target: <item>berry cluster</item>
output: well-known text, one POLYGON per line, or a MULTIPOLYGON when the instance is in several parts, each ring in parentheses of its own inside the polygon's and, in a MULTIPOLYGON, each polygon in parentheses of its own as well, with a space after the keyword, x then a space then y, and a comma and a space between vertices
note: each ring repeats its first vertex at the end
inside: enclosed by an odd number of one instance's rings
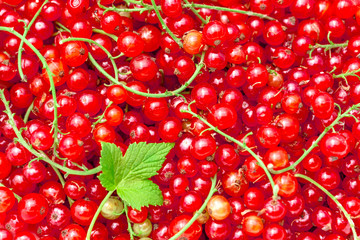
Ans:
POLYGON ((0 240, 259 240, 360 240, 360 0, 193 0, 2 0, 0 6, 0 240), (144 197, 140 207, 135 198, 144 197), (150 148, 159 150, 150 156, 150 148), (152 193, 145 197, 140 192, 152 193), (143 186, 134 190, 131 186, 143 186))

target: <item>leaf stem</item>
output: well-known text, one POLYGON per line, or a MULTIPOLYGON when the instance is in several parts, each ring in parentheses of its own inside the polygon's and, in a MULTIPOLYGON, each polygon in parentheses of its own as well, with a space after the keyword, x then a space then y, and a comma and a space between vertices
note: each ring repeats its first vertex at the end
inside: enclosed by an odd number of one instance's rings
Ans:
POLYGON ((351 217, 342 205, 336 198, 335 196, 334 196, 326 189, 318 183, 309 177, 305 175, 301 174, 295 174, 295 177, 304 179, 308 181, 317 187, 321 190, 329 197, 333 200, 340 210, 341 210, 348 221, 353 234, 354 240, 359 239, 357 236, 357 234, 355 229, 355 225, 351 217))
POLYGON ((318 144, 325 135, 336 125, 337 125, 342 118, 347 117, 348 113, 352 110, 356 109, 356 108, 360 107, 360 104, 355 104, 357 105, 354 105, 348 109, 343 113, 338 115, 336 119, 328 126, 325 129, 318 137, 314 143, 304 152, 300 158, 291 165, 288 167, 277 171, 272 169, 269 169, 271 173, 275 174, 279 174, 293 169, 304 160, 304 159, 314 148, 318 146, 318 144))
POLYGON ((28 25, 25 25, 24 30, 23 37, 20 42, 18 50, 17 62, 18 66, 18 71, 21 79, 26 81, 27 80, 24 75, 23 72, 21 64, 23 47, 24 41, 23 39, 26 38, 27 35, 31 27, 41 12, 43 7, 49 0, 45 0, 33 17, 31 21, 30 21, 28 25))
POLYGON ((184 112, 188 113, 197 118, 203 122, 210 128, 214 131, 228 139, 238 145, 244 149, 249 153, 257 160, 258 164, 264 171, 268 178, 273 190, 273 197, 277 197, 278 192, 278 188, 275 187, 275 184, 271 175, 271 174, 268 169, 264 163, 257 154, 250 149, 244 142, 241 142, 227 134, 223 132, 216 127, 211 124, 205 119, 199 115, 195 113, 190 110, 190 105, 189 105, 187 110, 181 110, 181 112, 184 112))
POLYGON ((87 231, 86 240, 90 240, 91 238, 91 232, 101 211, 104 205, 111 196, 112 195, 114 191, 109 191, 100 204, 97 210, 94 215, 87 231))
POLYGON ((217 191, 216 187, 217 175, 216 175, 211 179, 212 183, 211 188, 209 192, 207 197, 198 211, 196 211, 196 212, 187 224, 177 233, 168 240, 175 240, 179 238, 197 219, 204 210, 206 208, 207 204, 211 198, 217 191))

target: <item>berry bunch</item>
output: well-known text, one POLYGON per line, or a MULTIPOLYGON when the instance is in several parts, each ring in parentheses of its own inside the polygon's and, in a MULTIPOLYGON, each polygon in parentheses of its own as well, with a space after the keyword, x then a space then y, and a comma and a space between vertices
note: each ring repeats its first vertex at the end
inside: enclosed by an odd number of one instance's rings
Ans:
POLYGON ((260 240, 360 240, 360 0, 354 0, 176 0, 1 0, 0 8, 0 240, 260 240))

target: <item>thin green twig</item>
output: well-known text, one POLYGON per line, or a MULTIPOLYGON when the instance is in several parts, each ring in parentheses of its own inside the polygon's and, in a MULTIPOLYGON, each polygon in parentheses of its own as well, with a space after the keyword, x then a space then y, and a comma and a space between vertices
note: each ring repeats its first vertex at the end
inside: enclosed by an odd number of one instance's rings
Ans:
POLYGON ((177 233, 168 240, 175 240, 179 238, 197 219, 204 210, 206 208, 207 204, 213 195, 217 192, 216 185, 217 175, 216 175, 211 179, 212 183, 211 188, 209 192, 207 197, 198 211, 196 211, 196 212, 187 224, 177 233))
POLYGON ((354 240, 358 240, 357 234, 355 229, 355 225, 351 217, 342 205, 336 198, 335 196, 334 196, 326 189, 318 183, 309 177, 305 175, 301 174, 295 174, 295 177, 304 179, 308 181, 320 189, 329 197, 334 201, 337 206, 342 212, 347 220, 348 220, 350 227, 352 231, 354 240))
POLYGON ((18 68, 18 72, 20 76, 20 77, 23 81, 27 81, 27 80, 23 73, 21 61, 22 59, 22 55, 24 40, 22 39, 26 38, 27 35, 31 27, 41 12, 44 5, 49 2, 49 0, 45 0, 33 17, 29 24, 25 25, 24 30, 23 37, 20 42, 18 50, 17 60, 18 68))

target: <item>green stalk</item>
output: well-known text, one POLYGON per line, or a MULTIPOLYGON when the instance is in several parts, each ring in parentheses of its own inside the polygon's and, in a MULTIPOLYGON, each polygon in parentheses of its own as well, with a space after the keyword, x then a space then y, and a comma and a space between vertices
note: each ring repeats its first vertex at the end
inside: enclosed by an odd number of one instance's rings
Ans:
POLYGON ((112 82, 115 84, 120 85, 126 89, 124 90, 126 90, 135 94, 142 96, 154 98, 161 98, 175 96, 183 91, 193 82, 196 77, 200 72, 200 71, 205 65, 203 61, 204 61, 205 52, 203 52, 199 64, 196 65, 196 69, 194 73, 189 80, 180 87, 177 89, 173 91, 166 91, 165 93, 157 94, 141 92, 133 89, 127 86, 125 83, 116 81, 116 79, 106 72, 96 61, 89 52, 89 59, 94 66, 95 67, 106 77, 112 82))
MULTIPOLYGON (((250 16, 254 16, 265 19, 275 21, 276 19, 266 15, 254 12, 242 10, 235 9, 223 7, 208 5, 203 4, 199 4, 193 3, 192 6, 196 8, 203 8, 216 10, 221 11, 238 13, 250 16)), ((189 4, 185 4, 182 6, 187 7, 191 7, 187 5, 189 4)))
POLYGON ((199 14, 198 10, 195 9, 193 5, 193 3, 191 3, 187 0, 185 0, 183 1, 187 4, 185 5, 190 5, 190 9, 199 19, 202 23, 203 24, 205 25, 206 24, 210 21, 205 19, 199 14))
POLYGON ((3 103, 4 103, 5 109, 4 111, 7 115, 9 119, 9 123, 12 127, 16 136, 17 136, 17 141, 31 153, 38 158, 38 159, 43 161, 54 167, 59 169, 72 175, 79 175, 83 176, 96 174, 97 173, 101 171, 101 166, 91 169, 87 171, 79 171, 68 168, 61 165, 52 161, 46 154, 38 152, 30 145, 27 142, 23 137, 20 131, 17 127, 15 123, 14 117, 14 113, 12 113, 10 107, 9 108, 9 103, 6 99, 4 93, 4 89, 0 89, 0 98, 3 103))
POLYGON ((92 129, 94 129, 97 124, 100 123, 101 123, 105 116, 106 111, 111 105, 112 107, 113 102, 111 100, 106 107, 106 108, 102 114, 102 115, 99 116, 97 120, 98 121, 95 121, 92 125, 92 129))
MULTIPOLYGON (((15 198, 16 198, 18 202, 22 199, 22 197, 12 191, 12 193, 13 193, 15 198)), ((6 186, 2 183, 0 183, 0 186, 8 188, 7 186, 6 186)), ((13 190, 11 188, 8 189, 13 190)))
MULTIPOLYGON (((211 124, 205 119, 199 115, 195 113, 190 110, 190 105, 189 105, 187 110, 181 110, 181 112, 185 112, 191 114, 192 116, 197 118, 203 122, 212 130, 223 136, 229 140, 235 143, 244 149, 249 153, 256 159, 258 164, 264 171, 272 187, 273 191, 273 198, 277 197, 278 193, 278 187, 276 187, 270 172, 269 171, 264 163, 257 154, 250 149, 246 144, 241 142, 227 134, 223 132, 216 127, 211 124)), ((253 133, 249 133, 249 135, 251 134, 253 133)))
POLYGON ((351 107, 343 113, 338 115, 338 117, 327 127, 325 129, 318 137, 314 143, 304 152, 300 158, 291 165, 288 167, 277 171, 272 169, 269 169, 271 173, 276 174, 278 174, 286 172, 293 169, 299 164, 303 161, 303 160, 314 148, 318 146, 318 144, 321 140, 334 126, 338 124, 341 119, 345 117, 348 117, 348 113, 352 110, 356 109, 356 108, 360 107, 360 104, 356 104, 351 107))
MULTIPOLYGON (((184 5, 183 3, 183 8, 203 8, 215 10, 220 11, 231 12, 243 14, 249 16, 254 16, 268 20, 276 20, 276 19, 264 14, 262 14, 250 11, 241 10, 223 7, 211 5, 202 4, 190 3, 185 3, 184 5)), ((143 1, 131 0, 125 0, 125 1, 128 5, 130 4, 134 4, 142 6, 142 8, 134 8, 130 10, 133 11, 137 11, 141 12, 161 9, 161 6, 158 6, 153 4, 153 6, 143 3, 143 1)), ((120 8, 112 7, 107 7, 103 6, 101 7, 107 11, 110 11, 127 12, 126 10, 120 8)))
POLYGON ((59 22, 56 21, 55 24, 63 31, 67 32, 71 32, 71 31, 59 22))
POLYGON ((45 68, 49 78, 51 92, 54 103, 54 113, 53 128, 54 144, 53 146, 54 152, 55 155, 58 142, 58 138, 57 134, 59 133, 58 124, 58 111, 57 107, 58 107, 56 95, 56 91, 53 79, 53 75, 45 59, 39 51, 25 38, 20 34, 13 29, 11 28, 5 27, 1 27, 0 25, 0 31, 3 31, 8 32, 13 34, 17 37, 21 39, 24 43, 28 45, 38 57, 40 60, 44 68, 45 68))
POLYGON ((181 48, 183 45, 180 38, 176 37, 174 33, 171 31, 165 23, 156 5, 155 0, 151 0, 154 10, 162 27, 173 39, 181 48))
POLYGON ((29 24, 24 27, 24 32, 22 36, 23 36, 19 45, 17 60, 18 66, 18 70, 20 77, 22 80, 26 80, 22 70, 21 62, 22 56, 22 55, 24 40, 22 39, 26 38, 27 35, 31 27, 41 12, 44 5, 49 2, 49 0, 45 0, 33 17, 29 24))
POLYGON ((295 177, 304 179, 308 181, 317 187, 321 190, 328 196, 333 200, 340 210, 341 210, 348 221, 353 234, 353 236, 354 240, 358 240, 357 234, 355 229, 355 225, 351 217, 339 201, 326 189, 318 183, 309 177, 305 175, 301 174, 295 174, 295 177))
MULTIPOLYGON (((63 188, 65 186, 65 182, 63 177, 60 172, 57 168, 51 165, 52 168, 58 177, 60 182, 63 188)), ((68 195, 67 198, 70 206, 71 208, 71 206, 74 202, 73 198, 72 200, 68 195)))
POLYGON ((92 29, 93 32, 105 35, 111 38, 116 42, 117 42, 118 37, 116 35, 110 34, 100 29, 99 29, 93 28, 95 29, 92 29))
MULTIPOLYGON (((118 69, 114 60, 110 52, 105 48, 101 45, 95 41, 90 39, 82 38, 69 38, 62 40, 62 43, 72 41, 81 41, 96 45, 97 46, 107 54, 107 56, 110 60, 112 64, 114 69, 115 79, 116 82, 119 82, 118 75, 119 75, 118 70, 118 69)), ((90 56, 90 53, 89 54, 90 56)))
POLYGON ((197 219, 204 210, 206 208, 207 204, 213 195, 213 194, 217 192, 216 185, 217 175, 216 175, 211 179, 212 183, 211 188, 209 192, 207 197, 202 205, 198 211, 196 211, 196 212, 187 224, 177 233, 168 240, 175 240, 179 238, 197 219))
POLYGON ((90 240, 91 238, 91 232, 101 211, 104 205, 111 196, 112 195, 114 191, 109 191, 100 204, 97 210, 94 215, 87 231, 86 240, 90 240))
POLYGON ((28 123, 27 122, 31 113, 33 109, 34 104, 34 100, 28 108, 25 114, 23 119, 24 123, 28 123))
POLYGON ((134 240, 134 236, 135 234, 132 228, 131 224, 131 220, 129 219, 128 212, 128 206, 124 201, 124 209, 127 220, 128 226, 128 231, 130 235, 130 238, 133 240, 134 240))
POLYGON ((352 71, 343 73, 341 74, 335 75, 337 74, 333 74, 333 78, 342 78, 346 80, 347 75, 348 76, 352 76, 356 77, 360 79, 360 77, 355 73, 359 73, 360 71, 360 69, 359 69, 352 71))

